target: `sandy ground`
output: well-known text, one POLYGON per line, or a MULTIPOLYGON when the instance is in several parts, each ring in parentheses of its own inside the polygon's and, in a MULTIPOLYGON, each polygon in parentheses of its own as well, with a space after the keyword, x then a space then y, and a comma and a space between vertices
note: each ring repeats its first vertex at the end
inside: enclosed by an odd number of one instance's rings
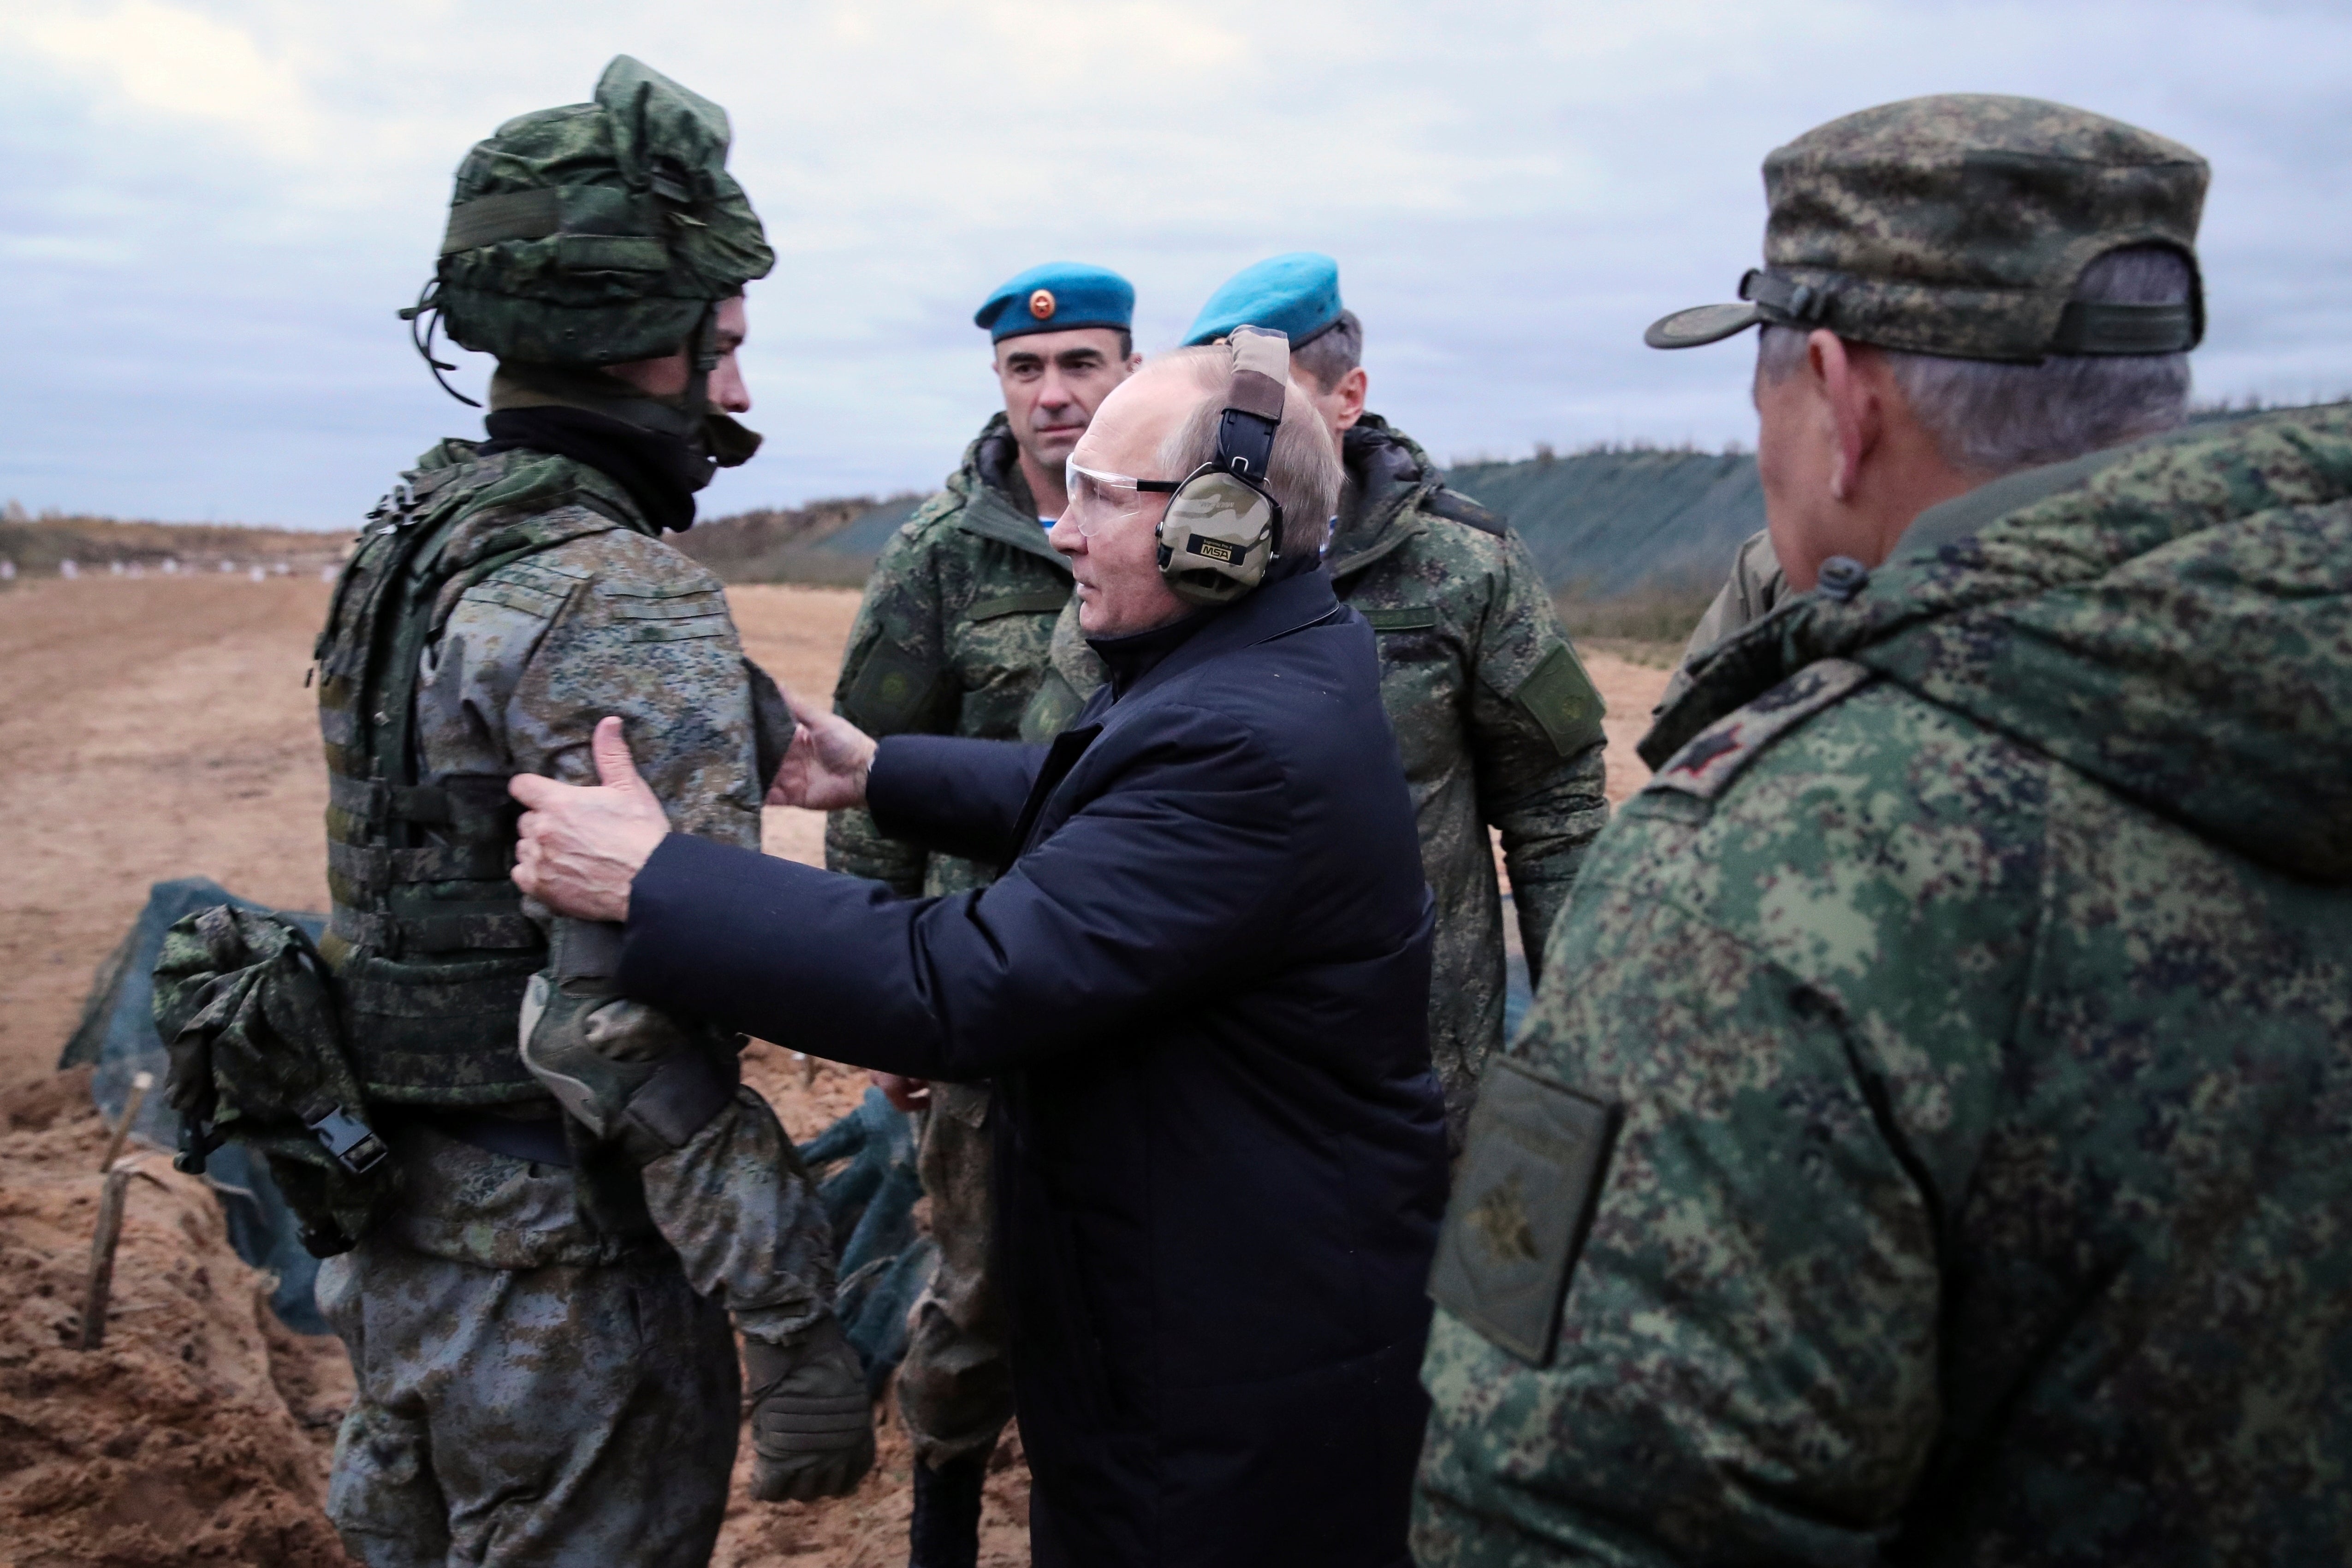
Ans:
MULTIPOLYGON (((0 1564, 331 1563, 340 1560, 317 1509, 327 1444, 350 1379, 334 1344, 284 1333, 255 1302, 258 1279, 228 1252, 216 1209, 199 1184, 152 1155, 135 1181, 116 1290, 125 1326, 93 1357, 63 1347, 77 1329, 100 1136, 81 1078, 52 1070, 97 965, 134 917, 152 881, 197 874, 274 906, 323 908, 323 777, 306 669, 328 590, 315 580, 152 576, 14 583, 0 601, 0 846, 9 874, 0 885, 0 1564)), ((903 1561, 908 1460, 903 1436, 886 1419, 877 1469, 856 1496, 820 1505, 757 1505, 738 1491, 716 1561, 724 1568, 879 1568, 903 1561)), ((757 586, 730 592, 748 649, 788 688, 828 691, 857 598, 848 591, 757 586)), ((803 1139, 856 1103, 863 1075, 755 1045, 746 1072, 803 1139)), ((1597 652, 1586 661, 1610 708, 1610 795, 1622 800, 1646 775, 1631 751, 1665 674, 1597 652)), ((1000 1451, 990 1487, 982 1563, 1024 1563, 1026 1479, 1013 1436, 1000 1451)), ((765 839, 771 853, 821 861, 822 817, 771 809, 765 839)))
POLYGON ((89 1102, 88 1068, 0 1089, 0 1561, 18 1568, 152 1568, 204 1563, 330 1568, 346 1561, 320 1506, 335 1425, 347 1400, 350 1373, 335 1342, 289 1334, 270 1315, 261 1279, 230 1250, 219 1205, 199 1178, 177 1174, 160 1152, 135 1156, 103 1347, 85 1353, 77 1345, 105 1130, 89 1102))

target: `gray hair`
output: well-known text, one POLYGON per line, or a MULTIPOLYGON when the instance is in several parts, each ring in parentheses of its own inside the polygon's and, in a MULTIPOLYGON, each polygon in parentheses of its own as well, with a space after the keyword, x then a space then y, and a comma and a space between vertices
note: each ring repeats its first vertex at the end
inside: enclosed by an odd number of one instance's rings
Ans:
POLYGON ((1360 365, 1363 338, 1361 321, 1350 310, 1343 310, 1331 326, 1293 351, 1291 363, 1294 374, 1305 378, 1311 377, 1320 393, 1328 395, 1346 374, 1360 365))
MULTIPOLYGON (((1283 508, 1284 522, 1280 549, 1285 555, 1319 552, 1339 495, 1342 475, 1340 459, 1320 415, 1304 397, 1287 395, 1269 458, 1266 488, 1283 508)), ((1166 439, 1160 458, 1167 476, 1179 479, 1214 460, 1218 428, 1232 373, 1233 356, 1228 347, 1212 345, 1180 349, 1147 363, 1142 373, 1182 373, 1203 395, 1202 400, 1166 439)))
MULTIPOLYGON (((1915 414, 1934 437, 1947 460, 1964 471, 1997 475, 2071 458, 2173 427, 2185 418, 2191 377, 2187 353, 2100 356, 2051 355, 2039 364, 2002 363, 1879 350, 1915 414)), ((2072 296, 2080 300, 2131 304, 2169 304, 2189 300, 2193 286, 2189 261, 2166 246, 2134 246, 2108 252, 2084 269, 2072 296)), ((1808 332, 1801 328, 1766 324, 1759 343, 1759 377, 1769 384, 1782 382, 1803 363, 1808 332)))

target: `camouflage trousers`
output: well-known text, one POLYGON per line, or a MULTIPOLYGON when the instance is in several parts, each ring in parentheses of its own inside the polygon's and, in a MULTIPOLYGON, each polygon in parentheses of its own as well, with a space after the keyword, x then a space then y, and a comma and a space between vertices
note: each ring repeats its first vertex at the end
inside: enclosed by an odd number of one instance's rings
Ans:
POLYGON ((351 1551, 370 1568, 592 1563, 706 1563, 725 1507, 740 1417, 740 1376, 729 1311, 746 1333, 781 1342, 814 1325, 831 1302, 834 1272, 828 1228, 795 1151, 763 1099, 742 1090, 683 1147, 639 1172, 651 1233, 617 1238, 586 1220, 572 1171, 498 1154, 413 1123, 390 1134, 407 1186, 402 1212, 357 1250, 321 1266, 318 1300, 352 1357, 358 1393, 339 1439, 328 1506, 351 1551))
POLYGON ((651 1568, 703 1568, 722 1522, 737 1436, 740 1388, 735 1347, 721 1309, 692 1289, 675 1262, 501 1269, 417 1253, 380 1234, 320 1268, 320 1306, 351 1352, 358 1392, 338 1438, 327 1509, 347 1548, 367 1568, 521 1568, 522 1564, 627 1563, 651 1568))
POLYGON ((899 1410, 918 1458, 932 1467, 971 1454, 987 1455, 1013 1413, 1003 1306, 991 1267, 992 1227, 992 1142, 989 1123, 992 1091, 985 1085, 933 1084, 919 1166, 940 1258, 932 1279, 912 1310, 908 1351, 896 1378, 899 1410))

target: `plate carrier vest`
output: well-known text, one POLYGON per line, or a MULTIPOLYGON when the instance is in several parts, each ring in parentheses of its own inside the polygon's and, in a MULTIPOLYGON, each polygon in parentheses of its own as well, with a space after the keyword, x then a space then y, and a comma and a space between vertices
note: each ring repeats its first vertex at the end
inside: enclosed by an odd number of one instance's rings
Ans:
POLYGON ((341 573, 315 652, 330 799, 326 818, 331 915, 320 952, 333 971, 346 1042, 368 1100, 423 1106, 480 1106, 548 1097, 520 1060, 517 1022, 528 979, 547 963, 547 940, 511 881, 520 808, 507 794, 508 774, 421 776, 415 721, 419 666, 464 591, 507 564, 571 540, 621 527, 652 534, 622 486, 576 460, 521 450, 478 458, 474 442, 450 439, 435 447, 370 514, 360 544, 341 573))

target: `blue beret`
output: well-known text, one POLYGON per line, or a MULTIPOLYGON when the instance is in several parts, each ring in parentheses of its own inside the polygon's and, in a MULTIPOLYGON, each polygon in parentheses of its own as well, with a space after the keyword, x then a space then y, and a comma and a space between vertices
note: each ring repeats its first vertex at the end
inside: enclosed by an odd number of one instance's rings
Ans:
POLYGON ((998 287, 975 314, 974 324, 991 331, 992 342, 1016 335, 1090 328, 1131 329, 1134 287, 1121 276, 1105 268, 1074 262, 1052 262, 1025 270, 998 287))
POLYGON ((1244 324, 1285 332, 1294 349, 1336 322, 1342 310, 1337 262, 1328 256, 1313 252, 1296 252, 1276 256, 1245 268, 1226 281, 1204 304, 1184 340, 1187 346, 1208 343, 1244 324))

